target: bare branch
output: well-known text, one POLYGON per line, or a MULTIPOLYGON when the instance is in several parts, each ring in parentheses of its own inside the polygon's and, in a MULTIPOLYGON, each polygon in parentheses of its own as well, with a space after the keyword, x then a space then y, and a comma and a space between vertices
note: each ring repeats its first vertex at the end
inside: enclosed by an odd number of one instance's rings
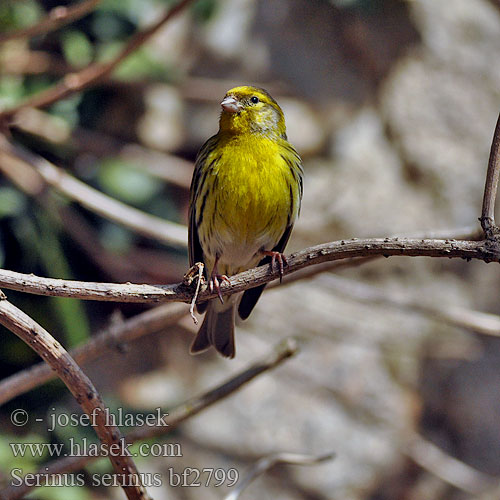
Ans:
MULTIPOLYGON (((37 323, 7 300, 3 293, 0 297, 0 323, 10 330, 33 349, 53 369, 68 388, 84 411, 89 415, 95 415, 95 430, 102 444, 107 445, 108 449, 120 450, 124 439, 116 426, 110 425, 106 418, 109 412, 91 381, 83 372, 63 347, 44 329, 37 323)), ((129 499, 138 500, 149 498, 141 483, 137 469, 131 457, 117 452, 115 456, 109 457, 118 479, 129 499)))
POLYGON ((334 458, 335 454, 333 453, 317 456, 289 453, 276 453, 260 459, 252 466, 243 479, 239 479, 237 484, 233 489, 231 493, 224 498, 224 500, 235 500, 239 499, 242 492, 256 478, 278 464, 307 465, 315 465, 334 458))
MULTIPOLYGON (((350 259, 326 262, 322 264, 304 268, 299 271, 288 276, 283 280, 283 284, 290 284, 296 281, 304 279, 309 279, 325 272, 337 271, 341 269, 356 267, 375 260, 380 259, 383 255, 374 255, 365 257, 354 257, 350 259)), ((451 228, 447 230, 428 231, 422 234, 399 234, 398 237, 409 237, 415 239, 430 239, 461 240, 478 241, 483 239, 484 235, 480 228, 471 226, 469 227, 451 228)), ((279 282, 273 282, 270 287, 279 286, 279 282)))
POLYGON ((443 305, 438 306, 432 303, 426 303, 420 298, 409 298, 396 294, 391 294, 386 291, 373 286, 343 277, 328 274, 319 277, 318 282, 321 286, 331 289, 345 297, 377 305, 386 305, 416 312, 422 314, 451 325, 456 326, 482 334, 498 337, 500 336, 500 316, 473 310, 462 307, 443 305))
POLYGON ((0 113, 0 122, 11 119, 19 110, 28 107, 45 107, 97 83, 112 73, 117 66, 133 52, 146 42, 166 23, 174 16, 194 0, 182 0, 172 8, 155 23, 148 28, 135 34, 132 38, 115 58, 109 62, 104 64, 98 63, 91 64, 79 72, 66 75, 58 84, 27 99, 23 102, 12 108, 6 110, 0 113))
POLYGON ((451 456, 429 441, 418 435, 411 439, 404 453, 416 463, 429 472, 455 487, 474 495, 480 494, 500 483, 498 479, 481 472, 473 468, 451 456))
POLYGON ((493 236, 492 231, 495 227, 495 202, 497 193, 500 170, 500 116, 499 114, 494 134, 491 147, 485 186, 481 218, 480 219, 481 225, 487 237, 493 236))
MULTIPOLYGON (((171 433, 181 423, 219 401, 237 391, 245 384, 262 374, 278 366, 283 362, 296 354, 298 350, 297 342, 293 339, 287 339, 274 347, 271 353, 262 359, 255 362, 247 369, 228 380, 218 387, 190 400, 171 410, 164 421, 168 426, 149 426, 137 427, 125 436, 126 442, 129 443, 171 433)), ((74 456, 64 458, 43 466, 38 473, 41 479, 52 474, 57 474, 80 470, 87 464, 99 457, 93 456, 74 456)), ((0 498, 7 500, 14 500, 22 497, 27 494, 31 487, 24 484, 18 488, 10 487, 0 492, 0 498)), ((36 480, 29 483, 34 484, 36 480)))
POLYGON ((47 16, 35 25, 25 28, 0 34, 0 43, 17 38, 28 37, 32 37, 53 31, 82 17, 94 10, 101 0, 85 0, 74 6, 59 6, 52 9, 47 16))
MULTIPOLYGON (((338 241, 314 246, 295 253, 287 257, 288 264, 283 271, 287 275, 309 266, 325 262, 372 256, 418 256, 475 259, 491 262, 500 260, 500 253, 486 246, 484 241, 467 241, 389 238, 374 238, 361 240, 355 239, 338 241)), ((147 285, 86 282, 47 278, 0 269, 0 287, 38 295, 70 297, 88 300, 146 303, 165 301, 191 302, 194 290, 183 282, 171 285, 147 285)), ((221 285, 222 295, 240 292, 279 278, 279 271, 264 265, 235 275, 221 285)), ((202 301, 217 297, 216 293, 205 290, 200 293, 199 300, 202 301)))
POLYGON ((184 247, 187 241, 187 227, 145 213, 110 197, 91 187, 68 174, 40 156, 35 155, 27 150, 0 138, 0 170, 25 191, 32 194, 36 194, 42 191, 46 186, 50 186, 90 210, 108 219, 132 229, 137 233, 154 239, 165 244, 184 247), (31 168, 31 180, 29 174, 31 168))
MULTIPOLYGON (((159 331, 174 324, 189 311, 184 304, 164 304, 137 315, 117 325, 113 325, 92 337, 87 343, 72 350, 69 354, 78 364, 82 365, 105 354, 119 344, 131 341, 148 334, 159 331)), ((55 374, 47 364, 42 362, 0 381, 0 405, 55 378, 55 374)))

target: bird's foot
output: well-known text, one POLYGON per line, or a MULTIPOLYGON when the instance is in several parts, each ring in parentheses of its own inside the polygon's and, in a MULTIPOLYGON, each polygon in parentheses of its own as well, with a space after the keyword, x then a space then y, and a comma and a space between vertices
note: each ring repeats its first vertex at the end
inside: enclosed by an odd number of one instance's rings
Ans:
POLYGON ((209 289, 212 294, 215 290, 222 304, 224 303, 220 287, 221 282, 225 281, 229 283, 229 279, 226 275, 222 275, 215 273, 217 272, 212 272, 209 282, 209 289))
POLYGON ((288 264, 285 254, 275 251, 262 251, 261 253, 266 256, 271 256, 271 268, 273 271, 276 266, 276 262, 278 264, 278 268, 280 277, 280 282, 281 284, 284 273, 284 266, 287 266, 288 264))

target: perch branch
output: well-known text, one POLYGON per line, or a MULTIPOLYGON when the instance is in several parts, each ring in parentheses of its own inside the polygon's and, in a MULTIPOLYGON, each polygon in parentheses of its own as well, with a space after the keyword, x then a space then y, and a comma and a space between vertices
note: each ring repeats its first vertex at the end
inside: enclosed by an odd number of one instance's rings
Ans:
MULTIPOLYGON (((95 430, 102 444, 106 445, 108 449, 121 450, 123 437, 117 427, 108 423, 106 417, 109 411, 92 383, 62 346, 44 329, 37 323, 7 300, 3 292, 0 296, 0 323, 10 330, 34 350, 57 374, 74 396, 77 402, 88 415, 95 415, 95 430)), ((149 497, 141 484, 137 469, 131 457, 116 452, 116 456, 109 456, 110 460, 120 483, 129 499, 134 500, 148 499, 149 497), (136 481, 131 481, 132 476, 136 481)))
MULTIPOLYGON (((283 272, 287 275, 309 266, 330 261, 336 261, 358 257, 379 256, 419 256, 449 258, 476 259, 488 262, 499 261, 500 254, 486 246, 484 241, 465 241, 398 238, 344 239, 307 248, 286 257, 288 263, 283 272)), ((86 282, 47 278, 0 269, 0 287, 40 295, 69 297, 90 300, 147 303, 163 301, 173 301, 190 302, 194 291, 184 283, 165 285, 151 285, 86 282)), ((235 275, 221 285, 222 295, 240 292, 279 278, 279 271, 271 269, 267 264, 235 275)), ((200 293, 200 301, 215 298, 216 294, 206 290, 200 293)))
POLYGON ((224 500, 235 500, 239 499, 242 492, 255 479, 273 467, 278 464, 303 465, 315 465, 334 458, 335 454, 333 453, 317 456, 289 453, 277 453, 262 458, 255 463, 249 470, 244 478, 240 479, 230 494, 225 497, 224 500))
POLYGON ((112 73, 117 66, 133 52, 146 42, 166 23, 174 16, 194 0, 181 0, 178 4, 173 7, 156 22, 146 29, 135 34, 131 39, 114 59, 107 63, 93 63, 77 73, 72 73, 67 75, 57 84, 27 99, 16 106, 0 112, 0 123, 10 119, 20 110, 29 107, 39 108, 48 106, 56 102, 97 83, 112 73))
MULTIPOLYGON (((163 418, 167 426, 156 427, 152 426, 137 427, 125 436, 126 442, 129 443, 171 433, 181 423, 224 398, 236 392, 244 385, 260 375, 269 371, 296 354, 298 350, 297 342, 293 339, 287 339, 274 347, 271 353, 262 359, 255 362, 248 368, 214 389, 192 399, 169 411, 168 417, 163 418)), ((93 456, 79 456, 60 459, 42 467, 38 473, 42 478, 52 474, 58 474, 80 470, 88 463, 99 457, 93 456)), ((27 494, 31 487, 24 484, 19 487, 10 487, 0 492, 0 498, 7 500, 16 500, 27 494)))
POLYGON ((49 12, 47 16, 37 23, 29 27, 24 28, 0 34, 0 43, 17 38, 38 36, 55 30, 78 19, 79 19, 91 12, 99 4, 101 0, 85 0, 76 5, 67 7, 62 5, 54 8, 49 12))
POLYGON ((483 200, 482 211, 480 219, 481 225, 486 236, 491 238, 497 232, 495 222, 495 203, 497 192, 500 169, 500 114, 496 126, 492 142, 489 159, 483 200))
MULTIPOLYGON (((111 326, 93 336, 87 343, 72 350, 69 355, 80 365, 100 356, 104 353, 122 343, 129 342, 147 334, 159 331, 174 324, 189 311, 184 304, 174 304, 164 304, 139 314, 119 324, 111 326)), ((35 388, 56 377, 50 366, 42 362, 4 379, 0 383, 0 405, 26 392, 35 388)))

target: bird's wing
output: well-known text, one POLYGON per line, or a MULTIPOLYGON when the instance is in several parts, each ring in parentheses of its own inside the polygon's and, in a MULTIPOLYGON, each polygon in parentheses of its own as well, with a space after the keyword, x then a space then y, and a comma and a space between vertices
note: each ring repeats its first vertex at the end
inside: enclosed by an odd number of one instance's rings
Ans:
MULTIPOLYGON (((207 172, 202 168, 205 166, 208 156, 216 146, 216 135, 205 141, 205 144, 201 147, 196 159, 194 171, 190 189, 189 219, 188 238, 188 243, 189 265, 192 266, 198 262, 205 263, 205 257, 200 242, 197 228, 200 218, 196 221, 196 202, 197 198, 200 194, 200 190, 207 172)), ((205 312, 208 302, 203 302, 196 307, 199 313, 205 312)), ((206 269, 205 274, 206 277, 206 269)))
MULTIPOLYGON (((266 285, 265 284, 246 290, 244 293, 239 304, 238 311, 240 318, 247 319, 260 297, 266 285)), ((289 239, 293 228, 293 223, 286 228, 286 229, 278 243, 272 250, 278 252, 283 253, 284 250, 289 239)), ((261 260, 258 265, 260 266, 271 262, 271 256, 267 256, 261 260)))

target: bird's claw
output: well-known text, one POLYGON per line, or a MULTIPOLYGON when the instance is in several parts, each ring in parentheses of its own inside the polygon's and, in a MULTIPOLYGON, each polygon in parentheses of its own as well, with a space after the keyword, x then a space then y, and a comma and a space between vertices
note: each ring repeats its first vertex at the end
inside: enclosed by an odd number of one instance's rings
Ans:
POLYGON ((218 297, 222 304, 224 303, 224 302, 220 288, 221 281, 225 281, 229 283, 229 278, 225 275, 212 274, 212 275, 209 282, 209 289, 212 294, 215 290, 216 292, 218 297))
POLYGON ((288 264, 285 254, 275 251, 263 251, 262 253, 267 256, 271 256, 271 268, 273 271, 276 266, 277 261, 280 279, 281 284, 284 274, 284 266, 287 266, 288 264))

